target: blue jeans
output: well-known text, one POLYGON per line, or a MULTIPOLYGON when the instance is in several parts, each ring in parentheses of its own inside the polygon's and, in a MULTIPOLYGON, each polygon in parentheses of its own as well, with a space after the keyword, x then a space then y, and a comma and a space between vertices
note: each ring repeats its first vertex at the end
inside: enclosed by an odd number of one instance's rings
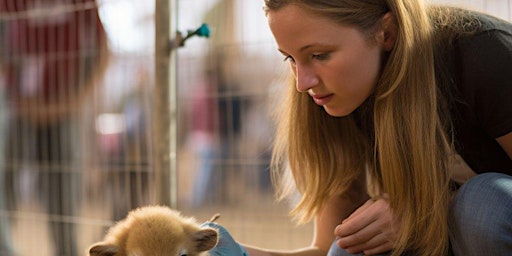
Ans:
POLYGON ((456 256, 462 255, 466 256, 477 255, 512 255, 512 176, 496 173, 486 173, 475 176, 463 185, 460 189, 451 205, 450 222, 450 239, 453 251, 456 256))
MULTIPOLYGON (((364 255, 363 253, 353 254, 348 253, 347 251, 339 247, 336 243, 336 240, 331 246, 327 255, 328 256, 360 256, 364 255)), ((380 254, 377 256, 386 256, 390 255, 390 253, 386 253, 384 254, 380 254)))
MULTIPOLYGON (((454 256, 478 256, 482 255, 505 256, 512 255, 512 176, 498 173, 484 173, 476 176, 469 180, 460 188, 451 204, 449 224, 450 226, 450 240, 454 256)), ((364 254, 351 254, 338 247, 334 241, 328 253, 328 256, 339 256, 362 255, 364 254)))

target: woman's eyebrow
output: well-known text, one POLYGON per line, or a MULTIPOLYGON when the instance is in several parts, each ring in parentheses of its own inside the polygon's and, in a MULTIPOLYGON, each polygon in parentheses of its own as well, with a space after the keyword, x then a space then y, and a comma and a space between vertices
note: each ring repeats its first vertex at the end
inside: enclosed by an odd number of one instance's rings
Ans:
MULTIPOLYGON (((316 43, 314 44, 309 44, 304 46, 299 49, 299 52, 301 52, 305 51, 310 48, 318 46, 330 48, 335 47, 335 45, 328 44, 316 43)), ((288 53, 287 53, 281 49, 278 48, 278 51, 282 53, 284 55, 288 55, 288 53)))
MULTIPOLYGON (((309 44, 311 45, 307 45, 300 48, 299 51, 300 52, 304 51, 309 48, 313 47, 313 44, 309 44)), ((280 49, 277 50, 283 54, 287 54, 286 52, 280 49)))

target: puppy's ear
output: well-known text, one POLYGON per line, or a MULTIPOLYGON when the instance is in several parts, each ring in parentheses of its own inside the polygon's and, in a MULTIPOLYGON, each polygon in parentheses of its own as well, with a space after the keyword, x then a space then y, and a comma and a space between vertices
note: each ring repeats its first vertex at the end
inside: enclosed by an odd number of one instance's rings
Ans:
POLYGON ((203 229, 194 233, 192 238, 195 245, 196 250, 200 252, 203 251, 207 251, 213 248, 217 245, 219 235, 217 230, 210 228, 203 228, 203 229))
POLYGON ((89 256, 115 256, 120 250, 121 249, 117 246, 112 244, 98 243, 93 245, 92 246, 89 250, 89 256))

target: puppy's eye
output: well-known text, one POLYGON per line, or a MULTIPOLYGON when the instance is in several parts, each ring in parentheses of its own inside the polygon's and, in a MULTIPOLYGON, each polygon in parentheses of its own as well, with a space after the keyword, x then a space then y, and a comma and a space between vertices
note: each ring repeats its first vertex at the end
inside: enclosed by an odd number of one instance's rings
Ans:
POLYGON ((186 249, 183 249, 178 252, 178 256, 187 256, 188 253, 186 249))

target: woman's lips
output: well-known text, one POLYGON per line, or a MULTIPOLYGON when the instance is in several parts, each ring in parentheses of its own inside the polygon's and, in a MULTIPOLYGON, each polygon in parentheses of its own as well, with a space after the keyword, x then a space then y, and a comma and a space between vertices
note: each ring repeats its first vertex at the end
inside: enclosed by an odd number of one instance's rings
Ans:
POLYGON ((311 95, 311 96, 316 104, 322 106, 328 103, 332 98, 334 94, 329 94, 325 95, 311 95))

